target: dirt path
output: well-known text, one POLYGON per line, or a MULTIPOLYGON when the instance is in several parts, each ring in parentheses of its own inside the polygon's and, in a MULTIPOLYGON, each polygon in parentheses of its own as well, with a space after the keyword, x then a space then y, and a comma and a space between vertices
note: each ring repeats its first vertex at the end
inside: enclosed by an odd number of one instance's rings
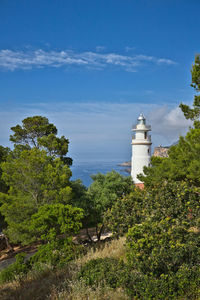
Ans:
MULTIPOLYGON (((27 259, 33 255, 37 250, 39 244, 34 244, 34 245, 22 247, 18 246, 13 248, 13 252, 7 251, 9 250, 4 250, 0 252, 0 271, 8 266, 14 262, 15 262, 15 258, 16 254, 23 252, 24 252, 27 254, 26 259, 27 259)), ((82 229, 80 232, 74 239, 75 240, 79 243, 83 241, 88 239, 88 237, 85 229, 82 229)), ((94 228, 90 228, 89 231, 93 241, 96 242, 97 240, 94 228)), ((106 233, 102 233, 101 238, 102 241, 112 236, 112 233, 108 232, 104 232, 106 233)))

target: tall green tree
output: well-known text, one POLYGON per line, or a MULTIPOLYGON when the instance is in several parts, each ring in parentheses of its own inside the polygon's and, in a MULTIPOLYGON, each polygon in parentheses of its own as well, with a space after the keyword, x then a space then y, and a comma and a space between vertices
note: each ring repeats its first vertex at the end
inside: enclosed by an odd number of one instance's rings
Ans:
POLYGON ((191 73, 192 77, 192 81, 191 85, 195 90, 198 93, 194 96, 193 107, 188 107, 190 106, 181 103, 180 106, 187 120, 188 119, 194 120, 194 126, 198 128, 200 127, 200 123, 199 119, 200 115, 200 74, 200 54, 197 54, 195 58, 195 62, 193 66, 192 67, 191 73))
POLYGON ((200 55, 197 55, 193 66, 191 71, 192 77, 192 81, 191 85, 195 90, 197 94, 194 97, 193 107, 188 107, 190 106, 184 104, 180 104, 180 108, 181 108, 186 118, 194 121, 193 128, 190 129, 185 137, 180 137, 177 145, 170 147, 169 152, 169 158, 162 158, 152 157, 151 163, 153 167, 145 167, 144 172, 146 176, 138 176, 144 182, 146 186, 153 186, 159 184, 160 180, 166 181, 168 179, 177 181, 186 180, 191 180, 196 186, 200 186, 200 159, 199 161, 200 153, 200 119, 199 121, 200 113, 200 55))
POLYGON ((87 205, 85 208, 85 212, 88 217, 88 222, 87 226, 96 226, 96 230, 98 241, 100 238, 102 232, 104 228, 104 215, 107 210, 110 209, 117 200, 118 199, 124 197, 131 192, 133 188, 132 181, 131 177, 123 176, 118 173, 114 171, 111 171, 104 175, 100 173, 90 176, 93 180, 92 184, 89 186, 87 194, 88 196, 87 205))
POLYGON ((188 132, 185 137, 180 137, 177 145, 171 147, 169 151, 169 158, 162 158, 152 157, 152 166, 144 168, 144 172, 146 176, 139 176, 142 181, 144 182, 146 187, 149 187, 158 185, 160 181, 172 180, 177 181, 187 180, 191 180, 195 186, 200 186, 200 159, 199 161, 200 153, 200 129, 196 128, 191 128, 188 132))
POLYGON ((2 164, 3 175, 3 179, 10 188, 9 189, 8 193, 0 193, 0 200, 2 204, 0 209, 2 214, 3 214, 8 225, 7 232, 10 238, 14 242, 22 241, 25 244, 30 238, 28 225, 31 215, 37 212, 40 207, 45 204, 58 203, 66 204, 72 198, 72 192, 69 181, 71 174, 69 167, 62 162, 59 158, 55 159, 49 156, 47 156, 45 151, 34 148, 30 150, 23 150, 18 159, 13 159, 12 157, 2 164))
POLYGON ((22 125, 18 125, 11 128, 13 135, 10 135, 10 141, 14 143, 15 147, 17 145, 21 146, 21 149, 25 147, 25 149, 35 147, 42 150, 43 148, 47 153, 49 155, 55 157, 60 157, 66 164, 71 165, 72 163, 72 159, 66 156, 68 150, 69 140, 62 136, 61 138, 57 137, 57 129, 55 125, 49 122, 49 121, 46 117, 38 116, 35 116, 26 118, 22 121, 22 125))
POLYGON ((2 178, 2 171, 1 164, 6 161, 8 155, 10 151, 11 150, 7 147, 0 146, 0 192, 6 192, 8 191, 8 187, 5 183, 2 178))
POLYGON ((66 204, 72 199, 72 191, 70 184, 71 171, 69 167, 63 159, 64 153, 66 155, 68 143, 66 139, 54 137, 53 140, 57 140, 57 144, 51 144, 42 146, 40 140, 44 138, 51 140, 53 133, 48 132, 56 132, 54 124, 48 124, 48 119, 41 117, 33 117, 25 119, 24 124, 24 128, 17 127, 16 133, 13 138, 16 143, 13 151, 10 152, 6 160, 2 164, 2 179, 9 188, 7 193, 0 193, 0 198, 1 206, 0 210, 8 225, 7 232, 10 239, 14 242, 21 242, 25 244, 30 242, 35 237, 31 235, 29 228, 29 221, 31 216, 36 213, 40 207, 46 204, 59 203, 66 204), (60 151, 58 156, 58 151, 55 152, 56 147, 60 151), (36 119, 40 128, 38 130, 36 119))
MULTIPOLYGON (((0 146, 0 192, 3 193, 7 193, 9 188, 8 186, 5 182, 2 177, 2 171, 1 164, 5 161, 6 161, 8 155, 10 151, 11 150, 7 147, 0 146)), ((6 224, 5 219, 1 213, 0 214, 0 233, 6 226, 6 224)), ((1 203, 0 205, 1 207, 1 203)))

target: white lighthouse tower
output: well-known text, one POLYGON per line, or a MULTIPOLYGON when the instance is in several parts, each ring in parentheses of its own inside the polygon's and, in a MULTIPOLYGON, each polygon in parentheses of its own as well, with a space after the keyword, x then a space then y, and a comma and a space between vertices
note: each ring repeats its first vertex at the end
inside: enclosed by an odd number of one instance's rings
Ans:
POLYGON ((143 167, 145 166, 149 166, 150 162, 151 152, 151 137, 149 134, 150 129, 151 131, 151 126, 147 125, 146 124, 146 120, 143 114, 140 114, 137 120, 138 120, 137 125, 133 126, 132 130, 134 134, 132 138, 132 153, 131 170, 131 174, 133 181, 136 185, 140 186, 142 183, 137 177, 138 174, 143 173, 143 167))

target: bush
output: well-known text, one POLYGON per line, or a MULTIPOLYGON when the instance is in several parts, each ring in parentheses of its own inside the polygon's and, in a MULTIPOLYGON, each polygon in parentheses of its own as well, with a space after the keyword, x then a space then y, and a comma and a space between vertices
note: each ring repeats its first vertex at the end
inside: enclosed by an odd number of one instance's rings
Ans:
POLYGON ((126 233, 127 233, 129 228, 136 224, 141 222, 144 218, 145 213, 143 212, 143 208, 145 204, 145 192, 141 190, 137 189, 135 190, 134 190, 128 195, 124 197, 120 198, 117 199, 114 203, 110 209, 108 209, 104 215, 104 222, 107 228, 111 230, 115 237, 123 236, 125 232, 126 233))
POLYGON ((199 232, 190 229, 190 222, 182 221, 168 217, 160 221, 156 221, 151 217, 141 224, 136 225, 129 230, 127 237, 127 256, 131 275, 126 275, 127 278, 124 283, 127 290, 132 296, 137 296, 144 299, 173 299, 179 296, 183 296, 188 295, 189 299, 197 299, 198 294, 198 288, 200 285, 199 248, 200 239, 199 232))
POLYGON ((121 285, 130 297, 136 299, 155 299, 159 300, 164 299, 199 299, 200 293, 199 289, 200 283, 200 272, 199 267, 194 266, 190 268, 187 266, 182 266, 177 273, 171 272, 167 274, 162 274, 157 278, 151 274, 148 275, 138 271, 131 270, 129 266, 123 274, 123 278, 121 282, 121 285))
POLYGON ((108 286, 112 288, 116 288, 116 287, 120 286, 120 279, 123 275, 121 274, 124 272, 124 268, 125 264, 123 262, 113 258, 99 258, 97 259, 93 259, 91 260, 82 267, 80 272, 78 274, 78 279, 82 281, 87 285, 91 286, 94 288, 100 286, 108 286))
POLYGON ((0 282, 4 283, 5 282, 11 281, 16 279, 20 279, 20 280, 26 275, 30 268, 30 265, 28 261, 26 263, 25 260, 26 255, 25 253, 21 253, 16 255, 16 261, 0 272, 0 282))
POLYGON ((67 239, 57 239, 39 247, 37 252, 30 258, 30 263, 34 268, 40 266, 38 265, 46 264, 54 268, 55 267, 61 267, 63 266, 71 260, 75 258, 80 253, 81 249, 81 247, 73 244, 72 240, 69 238, 67 239))

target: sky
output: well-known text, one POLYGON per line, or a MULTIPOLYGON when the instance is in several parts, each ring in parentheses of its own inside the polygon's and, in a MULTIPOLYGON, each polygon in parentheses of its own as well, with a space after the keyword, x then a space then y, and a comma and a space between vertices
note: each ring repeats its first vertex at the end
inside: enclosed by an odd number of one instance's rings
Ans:
POLYGON ((11 146, 9 141, 10 127, 20 124, 23 119, 29 116, 39 115, 46 116, 58 129, 58 134, 66 136, 70 140, 69 154, 75 161, 100 160, 129 160, 131 155, 131 129, 140 113, 144 113, 152 129, 153 146, 162 145, 169 145, 178 140, 179 136, 185 134, 190 124, 184 117, 178 106, 182 102, 192 105, 194 92, 190 86, 191 80, 190 71, 196 54, 200 52, 199 34, 200 30, 200 0, 194 0, 41 0, 0 0, 0 9, 0 145, 11 146))

